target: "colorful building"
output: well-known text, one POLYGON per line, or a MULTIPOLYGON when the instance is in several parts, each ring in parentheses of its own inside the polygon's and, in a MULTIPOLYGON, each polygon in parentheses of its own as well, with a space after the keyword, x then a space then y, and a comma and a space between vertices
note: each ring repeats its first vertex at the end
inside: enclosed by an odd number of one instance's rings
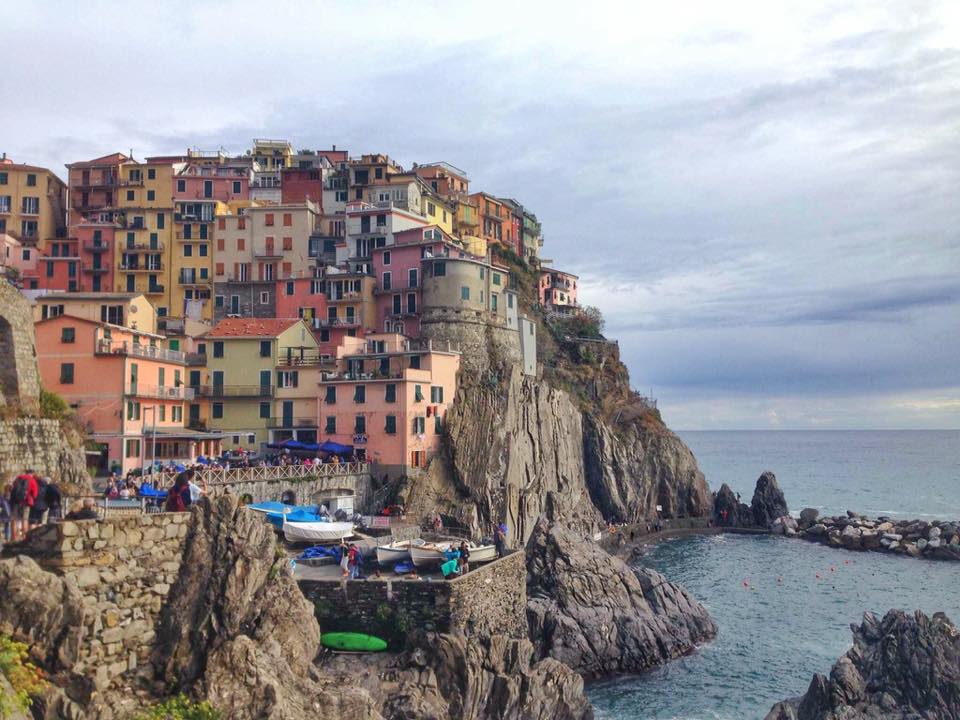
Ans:
POLYGON ((373 463, 373 474, 395 477, 414 474, 424 468, 440 447, 446 412, 455 395, 460 356, 456 348, 435 346, 429 342, 410 340, 398 334, 371 334, 360 344, 348 341, 338 352, 335 371, 324 374, 319 386, 320 438, 352 446, 358 455, 373 463))
POLYGON ((228 447, 244 447, 253 451, 269 440, 268 419, 274 416, 274 399, 279 388, 299 387, 299 376, 294 372, 278 371, 279 358, 293 348, 318 355, 318 344, 310 328, 302 319, 265 319, 227 318, 218 323, 202 340, 206 343, 207 363, 204 380, 199 386, 201 396, 210 399, 210 426, 224 433, 224 441, 228 447))
POLYGON ((442 161, 414 166, 414 172, 426 181, 433 191, 444 197, 469 194, 469 180, 467 172, 448 163, 442 161))
POLYGON ((45 242, 66 238, 67 185, 49 169, 31 165, 16 163, 4 153, 0 158, 0 233, 8 233, 25 245, 40 243, 42 248, 45 242))
POLYGON ((549 312, 567 315, 577 313, 579 309, 577 297, 577 286, 578 276, 573 274, 545 267, 541 269, 539 291, 541 305, 549 312))
POLYGON ((374 249, 393 245, 395 233, 417 227, 423 227, 428 224, 427 219, 418 213, 392 206, 382 208, 370 203, 359 201, 350 201, 346 208, 346 238, 337 247, 337 265, 348 264, 352 269, 364 272, 369 272, 369 261, 374 249))
POLYGON ((436 311, 455 312, 463 320, 491 322, 502 325, 508 325, 508 315, 515 313, 517 306, 516 294, 509 287, 510 278, 508 269, 488 261, 465 254, 461 257, 452 256, 424 257, 422 261, 422 313, 436 311))
POLYGON ((154 307, 143 294, 127 293, 78 293, 55 292, 37 296, 33 306, 34 322, 64 315, 124 327, 151 335, 157 332, 157 315, 154 307))
POLYGON ((117 465, 123 473, 155 461, 193 462, 200 456, 220 454, 220 435, 188 430, 184 424, 184 405, 194 398, 194 390, 185 384, 185 354, 161 347, 163 337, 120 326, 62 314, 35 323, 37 355, 43 386, 64 398, 76 412, 95 442, 102 444, 101 470, 117 465))
POLYGON ((347 200, 352 201, 362 200, 366 197, 368 187, 374 184, 387 182, 391 175, 403 172, 403 168, 386 155, 377 153, 378 154, 365 154, 359 158, 349 159, 348 187, 349 193, 347 200))

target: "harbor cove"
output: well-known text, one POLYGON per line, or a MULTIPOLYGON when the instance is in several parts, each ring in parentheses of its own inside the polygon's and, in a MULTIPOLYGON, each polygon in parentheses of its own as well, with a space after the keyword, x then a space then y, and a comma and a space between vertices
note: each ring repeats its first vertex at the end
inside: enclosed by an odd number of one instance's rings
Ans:
POLYGON ((4 1, 0 120, 0 720, 960 720, 960 253, 956 109, 960 104, 960 15, 948 0, 896 3, 843 0, 714 3, 528 2, 385 3, 224 0, 177 3, 4 1))

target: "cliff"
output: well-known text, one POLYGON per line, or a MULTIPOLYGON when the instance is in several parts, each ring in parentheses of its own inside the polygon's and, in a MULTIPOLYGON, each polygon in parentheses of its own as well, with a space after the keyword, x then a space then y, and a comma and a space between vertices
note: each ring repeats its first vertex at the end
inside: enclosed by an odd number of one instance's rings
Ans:
POLYGON ((667 516, 707 516, 713 508, 709 489, 690 450, 663 423, 654 405, 630 390, 628 372, 620 360, 618 346, 599 337, 581 338, 568 334, 583 332, 578 326, 549 323, 533 302, 534 272, 515 262, 510 269, 520 296, 520 310, 536 322, 540 376, 531 377, 521 374, 519 333, 453 312, 424 313, 421 332, 425 338, 458 344, 463 352, 457 397, 446 417, 445 448, 422 476, 410 479, 400 490, 399 498, 411 512, 425 517, 439 511, 477 532, 490 532, 494 523, 507 522, 515 546, 528 540, 538 517, 544 514, 587 533, 607 522, 630 522, 655 516, 657 504, 667 516))
POLYGON ((900 610, 890 610, 882 620, 867 612, 860 626, 852 625, 854 645, 833 667, 829 678, 820 674, 815 675, 805 695, 775 704, 765 720, 832 720, 869 718, 951 720, 960 717, 960 632, 943 613, 934 614, 932 618, 919 611, 912 616, 900 610))

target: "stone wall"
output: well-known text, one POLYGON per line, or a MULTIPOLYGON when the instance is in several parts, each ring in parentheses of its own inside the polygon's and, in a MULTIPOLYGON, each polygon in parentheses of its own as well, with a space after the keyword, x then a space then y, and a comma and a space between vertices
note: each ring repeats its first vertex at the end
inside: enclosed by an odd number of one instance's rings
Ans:
POLYGON ((160 610, 180 569, 183 542, 187 534, 190 513, 163 513, 73 522, 67 521, 45 527, 31 534, 28 546, 16 548, 18 553, 31 555, 43 568, 74 579, 82 594, 85 607, 83 635, 76 672, 83 673, 88 667, 99 691, 111 685, 121 686, 141 667, 149 674, 148 663, 160 610))
POLYGON ((483 565, 476 565, 470 573, 454 580, 410 580, 393 577, 371 577, 366 580, 299 580, 301 590, 314 606, 322 631, 349 630, 383 635, 395 645, 401 643, 407 635, 423 630, 489 635, 498 634, 519 638, 526 638, 526 576, 524 552, 518 551, 502 559, 483 565))
POLYGON ((501 323, 492 322, 482 313, 445 308, 433 308, 421 314, 421 336, 440 344, 450 343, 460 348, 461 354, 460 376, 484 372, 501 361, 513 364, 521 364, 520 338, 519 332, 501 323))
POLYGON ((0 279, 0 404, 17 404, 29 411, 37 410, 40 391, 39 369, 37 365, 32 313, 29 303, 19 290, 4 279, 0 279))
POLYGON ((322 498, 327 498, 340 493, 354 496, 355 510, 363 512, 372 498, 372 482, 369 473, 324 477, 308 476, 303 478, 267 479, 212 484, 207 487, 211 497, 227 492, 240 497, 249 494, 254 502, 279 501, 284 492, 291 491, 295 494, 297 505, 314 505, 322 498))
POLYGON ((20 418, 11 420, 0 421, 0 486, 8 479, 28 469, 33 469, 42 476, 49 476, 56 482, 67 482, 85 487, 89 482, 82 450, 71 447, 65 437, 60 421, 36 418, 20 418))

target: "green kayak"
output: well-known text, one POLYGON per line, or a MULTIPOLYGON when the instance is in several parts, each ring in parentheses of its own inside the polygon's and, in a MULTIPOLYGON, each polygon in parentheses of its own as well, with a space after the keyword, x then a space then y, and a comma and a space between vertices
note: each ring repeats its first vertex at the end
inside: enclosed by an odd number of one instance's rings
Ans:
POLYGON ((325 647, 336 650, 358 652, 380 652, 387 649, 387 642, 375 636, 360 633, 348 632, 330 632, 321 635, 321 644, 325 647))

